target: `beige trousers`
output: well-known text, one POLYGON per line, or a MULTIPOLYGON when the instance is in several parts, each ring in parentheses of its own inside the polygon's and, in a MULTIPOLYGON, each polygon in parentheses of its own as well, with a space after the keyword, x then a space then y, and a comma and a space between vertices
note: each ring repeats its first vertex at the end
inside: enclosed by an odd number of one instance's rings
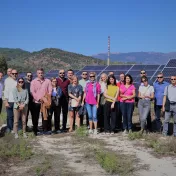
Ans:
POLYGON ((26 132, 26 124, 27 112, 28 108, 26 105, 23 110, 20 111, 16 109, 14 109, 14 123, 13 130, 16 134, 18 131, 18 125, 19 119, 21 116, 22 120, 22 124, 23 132, 26 132))

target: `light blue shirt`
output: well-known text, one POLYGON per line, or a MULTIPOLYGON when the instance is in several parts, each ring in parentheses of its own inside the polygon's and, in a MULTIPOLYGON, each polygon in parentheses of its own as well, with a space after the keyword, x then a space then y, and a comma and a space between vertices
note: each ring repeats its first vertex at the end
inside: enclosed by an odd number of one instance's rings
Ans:
POLYGON ((155 94, 156 105, 162 105, 163 101, 165 87, 169 85, 169 83, 165 81, 161 82, 163 83, 155 82, 153 86, 154 86, 154 90, 155 94))

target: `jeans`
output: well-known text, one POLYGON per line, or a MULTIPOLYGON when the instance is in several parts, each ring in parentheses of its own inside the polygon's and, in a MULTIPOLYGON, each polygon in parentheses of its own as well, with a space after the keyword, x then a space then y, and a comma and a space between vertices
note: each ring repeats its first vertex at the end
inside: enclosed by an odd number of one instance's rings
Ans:
POLYGON ((52 104, 49 111, 48 124, 48 130, 51 131, 52 127, 52 122, 51 124, 52 120, 52 116, 54 112, 54 123, 55 131, 61 130, 60 129, 60 117, 59 110, 58 106, 56 106, 52 104))
POLYGON ((138 108, 140 121, 141 125, 141 129, 146 129, 146 122, 151 106, 151 101, 150 100, 140 99, 139 98, 138 104, 138 108))
POLYGON ((6 108, 7 116, 7 129, 11 130, 9 131, 13 130, 14 117, 13 110, 14 103, 12 102, 8 102, 9 106, 9 107, 6 108))
POLYGON ((160 116, 161 118, 161 113, 162 105, 155 105, 155 115, 156 125, 156 129, 159 133, 161 130, 161 121, 160 116))
POLYGON ((115 131, 116 121, 117 103, 116 105, 116 102, 113 109, 111 108, 112 102, 106 101, 105 105, 104 106, 104 131, 107 132, 113 132, 115 131))
POLYGON ((166 110, 165 114, 165 118, 163 126, 163 132, 164 134, 168 134, 168 126, 170 119, 172 113, 174 120, 174 127, 173 132, 175 137, 176 135, 176 104, 173 105, 170 105, 170 110, 168 113, 166 110))
POLYGON ((89 121, 97 122, 97 109, 96 105, 87 104, 86 102, 86 108, 88 113, 89 121))
POLYGON ((2 98, 0 98, 0 113, 1 115, 2 107, 2 98))
POLYGON ((131 130, 132 128, 132 117, 134 109, 134 103, 132 103, 120 102, 120 106, 123 118, 123 129, 126 130, 131 130))
MULTIPOLYGON (((62 109, 63 116, 63 120, 62 129, 65 130, 66 130, 67 121, 68 107, 68 100, 66 96, 64 95, 63 94, 59 101, 58 112, 59 117, 60 117, 61 109, 62 109)), ((59 125, 60 127, 60 124, 59 125)))

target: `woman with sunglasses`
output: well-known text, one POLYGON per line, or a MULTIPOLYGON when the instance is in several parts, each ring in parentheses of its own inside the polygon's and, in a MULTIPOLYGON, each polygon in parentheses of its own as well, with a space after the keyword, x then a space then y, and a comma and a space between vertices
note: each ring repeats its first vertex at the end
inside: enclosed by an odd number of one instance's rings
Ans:
POLYGON ((84 94, 82 102, 82 107, 84 104, 84 99, 86 103, 86 108, 88 113, 89 121, 90 130, 89 128, 89 134, 97 134, 97 108, 99 107, 99 103, 101 90, 100 85, 96 80, 96 73, 94 72, 90 72, 89 75, 89 81, 86 85, 84 92, 84 94), (94 132, 93 129, 93 124, 94 126, 94 132))
POLYGON ((142 83, 144 84, 139 87, 138 96, 139 100, 138 105, 139 117, 141 125, 141 133, 143 133, 147 130, 146 127, 146 120, 150 111, 151 107, 151 100, 153 100, 154 96, 154 90, 153 86, 149 85, 148 82, 148 78, 145 76, 144 75, 141 79, 141 83, 142 83))
POLYGON ((100 98, 99 106, 97 114, 98 116, 98 126, 100 129, 100 131, 103 131, 104 125, 104 107, 106 100, 104 96, 104 92, 106 88, 107 85, 107 81, 108 77, 106 73, 102 73, 100 77, 99 83, 101 87, 101 91, 100 98))
POLYGON ((76 118, 76 124, 79 129, 80 125, 80 118, 78 112, 81 106, 82 89, 82 86, 78 84, 78 80, 77 76, 73 75, 72 78, 72 85, 71 83, 68 87, 69 101, 69 110, 70 120, 69 118, 70 122, 70 127, 69 132, 73 132, 74 118, 75 116, 76 118))
POLYGON ((124 131, 123 134, 131 133, 132 131, 132 117, 134 109, 135 95, 135 86, 133 84, 133 77, 132 79, 131 75, 127 74, 124 79, 124 84, 121 84, 120 87, 120 106, 123 118, 123 127, 124 131))
POLYGON ((13 130, 15 134, 15 137, 17 140, 18 136, 18 126, 19 118, 22 117, 23 131, 23 137, 26 138, 27 138, 26 131, 26 123, 27 113, 29 98, 27 89, 24 88, 24 80, 23 78, 19 78, 17 82, 17 86, 16 87, 13 91, 14 103, 14 125, 13 130))
POLYGON ((114 134, 116 125, 117 106, 116 102, 119 94, 119 87, 117 87, 116 83, 116 79, 114 75, 110 75, 108 78, 107 85, 107 87, 104 92, 104 95, 106 99, 106 102, 104 108, 104 128, 105 134, 114 134))
POLYGON ((48 124, 48 130, 51 131, 52 129, 52 116, 54 112, 54 128, 55 126, 54 132, 57 133, 61 133, 60 128, 60 122, 59 107, 58 109, 60 97, 62 96, 62 91, 60 87, 58 86, 57 85, 57 79, 53 77, 54 78, 51 78, 52 89, 51 98, 51 106, 49 111, 48 124))

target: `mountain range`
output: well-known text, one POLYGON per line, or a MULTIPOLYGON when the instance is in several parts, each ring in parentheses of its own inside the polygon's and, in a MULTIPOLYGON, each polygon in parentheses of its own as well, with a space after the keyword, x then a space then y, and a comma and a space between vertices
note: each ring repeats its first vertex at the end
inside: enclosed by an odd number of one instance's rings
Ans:
MULTIPOLYGON (((113 62, 133 63, 146 64, 165 64, 170 59, 175 59, 176 57, 176 52, 165 53, 159 52, 129 52, 127 53, 111 53, 110 56, 110 61, 113 62)), ((106 60, 108 56, 107 53, 100 53, 98 54, 92 55, 92 57, 104 60, 106 60)))

